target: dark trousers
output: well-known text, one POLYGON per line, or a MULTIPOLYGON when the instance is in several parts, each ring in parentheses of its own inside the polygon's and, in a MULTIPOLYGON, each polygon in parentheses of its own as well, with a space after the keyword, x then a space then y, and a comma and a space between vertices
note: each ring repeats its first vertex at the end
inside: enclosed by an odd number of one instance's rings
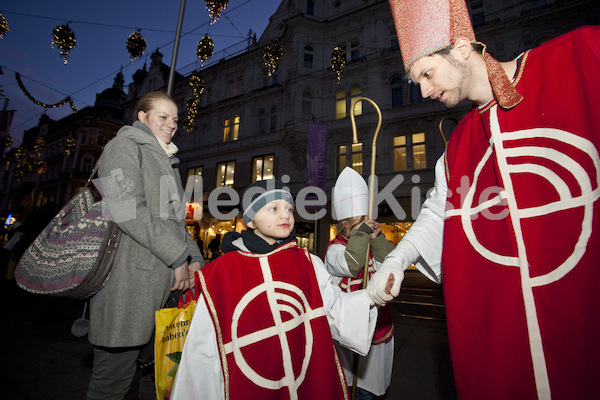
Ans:
POLYGON ((153 374, 147 374, 144 370, 150 369, 153 373, 153 367, 154 353, 153 355, 154 340, 151 340, 147 345, 135 347, 123 348, 116 348, 94 347, 94 358, 92 375, 85 400, 107 400, 109 399, 120 400, 124 399, 128 392, 136 372, 138 364, 144 366, 142 379, 140 382, 140 398, 155 398, 153 374), (148 391, 153 392, 148 395, 148 391))

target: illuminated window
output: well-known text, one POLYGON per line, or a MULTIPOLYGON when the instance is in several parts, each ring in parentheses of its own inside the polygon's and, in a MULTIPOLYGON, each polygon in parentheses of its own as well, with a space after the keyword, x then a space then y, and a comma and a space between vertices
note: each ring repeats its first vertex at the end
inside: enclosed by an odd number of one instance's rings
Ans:
MULTIPOLYGON (((361 96, 361 90, 360 86, 353 86, 351 89, 351 104, 353 104, 354 99, 361 96)), ((354 109, 353 111, 355 116, 363 115, 362 114, 362 101, 360 101, 355 104, 354 109)))
POLYGON ((337 174, 341 173, 344 168, 348 165, 348 161, 350 161, 350 166, 360 174, 362 174, 363 167, 362 150, 362 142, 357 144, 352 144, 349 146, 345 145, 341 145, 337 146, 337 152, 336 156, 337 160, 337 174))
POLYGON ((233 119, 233 131, 232 140, 238 140, 240 127, 240 122, 241 118, 239 115, 235 115, 233 119))
POLYGON ((255 182, 261 180, 274 178, 274 174, 273 170, 274 164, 274 155, 268 155, 266 156, 256 157, 253 159, 253 163, 252 182, 255 182))
POLYGON ((223 142, 226 142, 230 140, 229 138, 230 136, 230 121, 229 119, 225 119, 223 125, 223 142))
POLYGON ((424 132, 398 136, 394 136, 394 171, 401 171, 423 169, 427 167, 426 158, 425 136, 424 132))
POLYGON ((341 119, 346 117, 346 95, 344 89, 339 89, 341 90, 336 91, 335 95, 336 101, 336 119, 341 119))
POLYGON ((187 172, 187 175, 188 177, 193 175, 202 176, 203 168, 202 166, 198 166, 200 167, 189 168, 187 172))
POLYGON ((232 187, 234 183, 235 161, 230 161, 232 162, 221 163, 217 165, 217 179, 216 186, 218 187, 225 186, 232 187))

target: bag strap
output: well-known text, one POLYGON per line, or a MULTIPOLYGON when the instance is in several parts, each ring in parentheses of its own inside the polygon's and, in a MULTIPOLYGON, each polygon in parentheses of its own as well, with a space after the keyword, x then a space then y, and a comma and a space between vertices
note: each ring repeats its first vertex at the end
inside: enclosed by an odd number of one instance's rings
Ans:
MULTIPOLYGON (((84 184, 84 188, 87 188, 90 183, 92 179, 95 175, 99 168, 99 163, 100 159, 98 159, 85 185, 84 184)), ((142 165, 142 153, 139 145, 137 145, 138 152, 139 158, 140 168, 142 165)))

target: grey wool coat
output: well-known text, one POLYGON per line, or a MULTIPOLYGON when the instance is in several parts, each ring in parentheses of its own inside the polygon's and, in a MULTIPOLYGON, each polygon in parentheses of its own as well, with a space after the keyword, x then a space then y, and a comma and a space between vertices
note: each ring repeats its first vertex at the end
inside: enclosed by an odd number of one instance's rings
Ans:
POLYGON ((188 233, 184 217, 183 190, 179 171, 173 166, 180 161, 174 157, 169 158, 152 133, 143 123, 137 121, 131 126, 124 126, 106 146, 100 159, 97 186, 112 217, 123 232, 121 240, 118 245, 113 266, 104 286, 91 299, 89 340, 93 345, 107 347, 130 347, 146 344, 152 337, 155 324, 155 312, 165 304, 174 279, 173 269, 187 260, 204 262, 196 243, 188 233))

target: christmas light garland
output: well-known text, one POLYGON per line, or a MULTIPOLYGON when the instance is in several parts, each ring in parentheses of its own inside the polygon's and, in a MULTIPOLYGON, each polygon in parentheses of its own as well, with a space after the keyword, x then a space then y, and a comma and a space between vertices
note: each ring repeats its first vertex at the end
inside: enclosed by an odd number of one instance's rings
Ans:
POLYGON ((27 90, 22 83, 21 78, 19 73, 15 73, 16 80, 19 86, 23 92, 30 100, 36 104, 45 108, 55 108, 60 107, 69 102, 71 108, 76 114, 77 110, 70 96, 65 98, 59 102, 54 104, 49 104, 43 103, 34 98, 27 90))

